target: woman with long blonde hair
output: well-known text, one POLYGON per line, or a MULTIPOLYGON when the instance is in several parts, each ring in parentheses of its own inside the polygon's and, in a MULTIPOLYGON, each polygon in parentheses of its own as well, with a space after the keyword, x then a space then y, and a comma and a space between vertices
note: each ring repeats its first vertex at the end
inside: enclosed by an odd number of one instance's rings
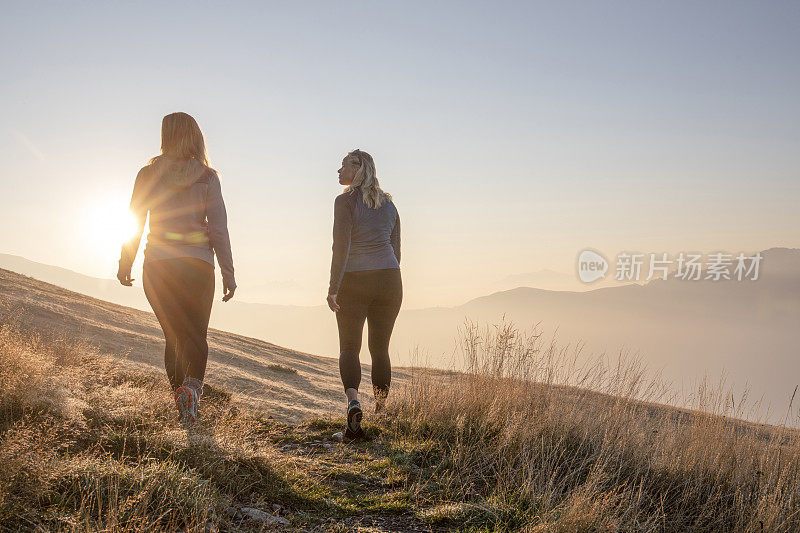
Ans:
POLYGON ((339 366, 347 401, 347 424, 343 437, 350 439, 363 437, 361 421, 363 415, 358 398, 361 370, 359 359, 364 322, 368 322, 368 344, 372 362, 372 381, 376 412, 381 412, 388 394, 391 378, 391 366, 389 356, 389 343, 394 324, 402 303, 402 282, 400 270, 400 222, 398 213, 390 195, 382 190, 377 179, 373 158, 366 152, 356 149, 346 155, 338 172, 340 184, 348 187, 334 201, 333 249, 329 289, 327 299, 330 309, 336 313, 340 347, 339 366))
POLYGON ((117 277, 122 285, 132 286, 131 269, 139 246, 148 212, 150 218, 143 270, 143 283, 145 294, 161 326, 166 340, 165 365, 181 420, 186 424, 197 419, 208 355, 207 332, 215 286, 214 275, 214 254, 220 266, 223 281, 224 301, 232 299, 236 287, 225 205, 222 197, 219 176, 209 165, 203 135, 196 121, 188 113, 171 113, 163 118, 161 132, 161 154, 153 158, 137 175, 129 208, 137 220, 137 231, 134 237, 123 245, 117 277))

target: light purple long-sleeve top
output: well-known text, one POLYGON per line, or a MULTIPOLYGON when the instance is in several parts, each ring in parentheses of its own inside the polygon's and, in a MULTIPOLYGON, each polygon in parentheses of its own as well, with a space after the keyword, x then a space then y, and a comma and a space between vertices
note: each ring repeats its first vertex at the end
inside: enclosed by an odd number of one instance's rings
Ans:
POLYGON ((195 257, 213 265, 215 253, 225 283, 231 288, 236 288, 230 240, 227 225, 227 214, 221 191, 221 185, 217 172, 196 161, 183 162, 164 158, 141 169, 136 179, 130 205, 130 209, 136 218, 137 232, 122 248, 120 267, 130 270, 138 249, 148 213, 150 218, 144 261, 181 257, 195 257))

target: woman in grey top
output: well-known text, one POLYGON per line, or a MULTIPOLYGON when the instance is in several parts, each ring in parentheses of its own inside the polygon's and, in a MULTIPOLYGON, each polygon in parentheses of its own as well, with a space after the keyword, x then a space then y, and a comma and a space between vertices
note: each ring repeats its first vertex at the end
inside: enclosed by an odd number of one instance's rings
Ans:
POLYGON ((222 197, 219 176, 208 165, 203 135, 195 120, 187 113, 174 113, 163 117, 161 135, 161 155, 153 158, 137 175, 130 204, 131 212, 136 216, 138 232, 122 248, 117 277, 123 285, 132 286, 131 268, 138 249, 148 212, 150 218, 143 270, 143 282, 145 294, 162 328, 166 340, 165 363, 168 378, 175 393, 175 402, 183 423, 196 421, 208 355, 207 332, 214 292, 214 254, 219 262, 223 280, 224 302, 231 299, 236 288, 225 206, 222 197))
POLYGON ((402 283, 400 269, 400 222, 398 213, 390 195, 380 188, 373 159, 369 154, 360 150, 354 150, 345 157, 339 171, 339 183, 348 187, 334 202, 333 252, 328 295, 328 305, 336 314, 339 332, 340 352, 339 363, 341 376, 348 401, 346 439, 364 436, 360 423, 363 414, 358 399, 361 371, 359 359, 364 322, 368 322, 368 341, 372 362, 372 382, 376 403, 376 413, 381 411, 388 393, 391 379, 391 368, 388 349, 392 330, 402 302, 402 283))

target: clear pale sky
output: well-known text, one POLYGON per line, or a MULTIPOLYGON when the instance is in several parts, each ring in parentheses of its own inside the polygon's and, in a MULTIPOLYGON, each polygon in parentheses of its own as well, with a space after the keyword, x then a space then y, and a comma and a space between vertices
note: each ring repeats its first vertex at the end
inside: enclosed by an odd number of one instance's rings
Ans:
POLYGON ((272 303, 323 304, 329 268, 333 198, 341 191, 336 172, 345 152, 358 147, 373 154, 382 186, 394 196, 402 221, 405 306, 452 305, 485 293, 486 286, 506 276, 548 269, 573 274, 576 255, 587 246, 603 252, 755 251, 775 246, 800 247, 800 2, 604 2, 566 3, 446 2, 226 3, 4 2, 0 8, 0 226, 0 250, 99 277, 114 277, 119 251, 115 233, 139 168, 158 151, 161 116, 177 110, 193 114, 205 133, 210 159, 223 180, 241 299, 272 303))

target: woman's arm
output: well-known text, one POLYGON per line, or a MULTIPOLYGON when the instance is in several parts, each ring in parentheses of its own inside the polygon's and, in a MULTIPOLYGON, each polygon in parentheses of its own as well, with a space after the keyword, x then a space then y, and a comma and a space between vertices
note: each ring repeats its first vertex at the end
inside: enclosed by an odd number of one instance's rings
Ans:
POLYGON ((137 254, 147 216, 148 208, 146 200, 149 191, 149 187, 146 183, 146 166, 138 172, 135 182, 129 208, 135 219, 135 228, 134 233, 129 240, 125 242, 122 246, 117 277, 123 285, 130 286, 133 280, 130 276, 133 263, 137 254))
POLYGON ((346 265, 350 247, 354 208, 352 200, 355 197, 351 194, 345 193, 337 197, 334 204, 334 217, 333 234, 332 257, 329 288, 328 295, 337 294, 339 289, 346 265))
POLYGON ((206 216, 208 223, 209 241, 216 255, 223 279, 224 296, 223 301, 229 300, 237 286, 235 281, 234 268, 229 234, 227 224, 227 213, 221 191, 221 186, 219 178, 215 172, 211 172, 212 176, 209 181, 209 186, 206 204, 206 216))

